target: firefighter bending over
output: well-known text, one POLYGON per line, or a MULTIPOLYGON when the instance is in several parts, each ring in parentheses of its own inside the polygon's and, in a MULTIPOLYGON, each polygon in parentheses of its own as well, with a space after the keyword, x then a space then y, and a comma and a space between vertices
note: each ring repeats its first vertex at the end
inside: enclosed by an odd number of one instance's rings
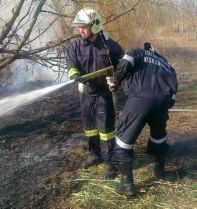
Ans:
MULTIPOLYGON (((78 86, 78 90, 80 94, 81 115, 85 133, 85 135, 88 139, 88 141, 90 156, 87 161, 83 162, 82 167, 87 168, 90 166, 100 163, 104 160, 105 166, 105 171, 101 179, 115 177, 117 169, 112 165, 110 157, 112 148, 115 142, 115 117, 112 94, 107 83, 106 76, 102 76, 97 78, 92 79, 84 83, 80 82, 80 76, 108 67, 112 65, 115 69, 119 59, 123 57, 124 52, 118 43, 107 37, 103 29, 99 16, 96 11, 90 8, 84 8, 78 12, 71 26, 77 27, 81 36, 73 41, 69 46, 66 52, 66 57, 70 78, 79 81, 78 86)), ((112 76, 108 76, 108 80, 112 80, 112 76)))
POLYGON ((168 119, 168 109, 174 105, 177 88, 177 79, 175 70, 170 66, 165 58, 160 55, 154 50, 149 42, 144 44, 144 49, 136 49, 128 51, 118 65, 117 70, 115 73, 115 81, 118 87, 125 78, 126 82, 125 91, 127 96, 127 100, 119 120, 115 139, 116 143, 112 155, 112 161, 116 162, 120 170, 121 176, 121 182, 115 190, 119 193, 128 196, 133 196, 136 192, 133 184, 132 165, 134 154, 133 147, 137 138, 146 124, 148 124, 150 128, 150 135, 147 148, 147 153, 153 155, 154 163, 155 161, 154 172, 156 178, 163 178, 165 173, 164 166, 164 161, 168 146, 167 141, 166 122, 168 119))

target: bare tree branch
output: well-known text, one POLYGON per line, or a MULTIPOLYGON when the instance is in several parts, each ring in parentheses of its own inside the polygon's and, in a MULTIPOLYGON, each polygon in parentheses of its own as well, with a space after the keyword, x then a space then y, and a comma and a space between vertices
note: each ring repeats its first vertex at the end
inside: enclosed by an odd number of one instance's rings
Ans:
POLYGON ((55 12, 44 10, 42 10, 42 12, 55 15, 61 17, 73 18, 74 17, 70 16, 62 14, 55 12))
POLYGON ((18 16, 23 5, 25 0, 21 0, 21 2, 20 0, 17 6, 16 4, 16 6, 13 10, 13 14, 11 18, 7 23, 4 28, 3 27, 2 34, 0 36, 0 45, 2 42, 6 37, 10 31, 15 21, 18 16))
POLYGON ((59 41, 55 42, 48 43, 48 45, 44 47, 38 48, 34 50, 31 51, 32 54, 40 52, 47 50, 51 48, 53 48, 62 44, 66 42, 75 38, 80 37, 80 35, 78 34, 74 34, 76 35, 73 35, 62 40, 57 40, 59 41))
POLYGON ((26 31, 21 41, 16 49, 16 53, 12 56, 7 58, 5 61, 0 64, 0 69, 4 68, 7 65, 13 62, 14 61, 18 51, 20 51, 20 50, 29 37, 38 17, 38 16, 40 13, 44 4, 45 4, 46 0, 41 0, 38 5, 33 17, 31 23, 29 27, 26 31))
POLYGON ((6 37, 8 38, 8 39, 5 44, 4 43, 2 49, 0 47, 0 52, 3 49, 5 49, 10 43, 10 45, 12 44, 11 41, 14 37, 17 42, 19 41, 19 36, 18 38, 17 32, 29 21, 31 9, 33 2, 32 0, 31 3, 27 10, 25 15, 20 19, 15 28, 13 27, 11 27, 15 29, 10 29, 10 33, 9 31, 10 35, 6 37), (27 17, 28 17, 29 14, 29 16, 28 20, 24 23, 22 25, 23 20, 27 17))
POLYGON ((29 44, 35 40, 40 36, 46 32, 57 20, 57 18, 54 19, 54 20, 50 22, 46 28, 39 34, 31 40, 30 40, 25 44, 29 44))
POLYGON ((131 7, 124 12, 121 13, 116 15, 111 16, 111 14, 107 19, 103 24, 104 25, 113 21, 128 13, 133 10, 135 10, 135 7, 139 4, 141 0, 136 0, 136 2, 131 6, 133 7, 131 7))

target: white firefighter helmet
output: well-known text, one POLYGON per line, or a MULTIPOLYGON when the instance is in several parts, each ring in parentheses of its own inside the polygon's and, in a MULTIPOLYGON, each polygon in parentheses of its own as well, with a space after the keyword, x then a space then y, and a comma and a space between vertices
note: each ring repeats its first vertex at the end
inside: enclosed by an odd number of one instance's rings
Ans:
POLYGON ((91 28, 92 33, 95 34, 103 30, 103 27, 101 23, 100 18, 98 14, 94 9, 90 8, 82 8, 77 14, 74 20, 71 25, 73 27, 77 27, 81 25, 89 25, 91 28))

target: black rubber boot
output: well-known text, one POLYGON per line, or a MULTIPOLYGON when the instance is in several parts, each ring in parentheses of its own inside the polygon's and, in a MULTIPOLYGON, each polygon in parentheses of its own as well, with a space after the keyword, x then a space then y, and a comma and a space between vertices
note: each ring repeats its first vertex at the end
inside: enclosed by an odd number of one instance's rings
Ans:
POLYGON ((155 164, 154 169, 154 175, 156 179, 163 179, 165 176, 165 161, 164 157, 157 155, 155 155, 153 156, 155 164))
POLYGON ((119 162, 118 164, 121 174, 121 181, 119 185, 115 189, 117 193, 127 195, 125 196, 130 197, 135 196, 136 192, 136 190, 133 183, 132 165, 132 163, 130 162, 119 162))
POLYGON ((110 162, 106 163, 105 164, 105 169, 103 175, 101 176, 100 177, 101 180, 113 179, 117 176, 118 170, 115 166, 115 165, 110 162))
POLYGON ((97 165, 103 162, 103 160, 101 158, 97 157, 89 157, 86 161, 82 162, 81 167, 86 169, 92 166, 97 165))
POLYGON ((86 161, 82 162, 81 167, 86 169, 92 166, 97 165, 103 162, 101 155, 100 143, 99 136, 91 136, 93 137, 88 137, 88 149, 90 153, 90 156, 86 161))
POLYGON ((152 155, 155 163, 154 170, 154 175, 156 178, 157 179, 163 179, 165 176, 165 159, 168 153, 169 149, 169 144, 166 142, 160 144, 156 144, 152 142, 149 139, 147 149, 147 154, 152 155))

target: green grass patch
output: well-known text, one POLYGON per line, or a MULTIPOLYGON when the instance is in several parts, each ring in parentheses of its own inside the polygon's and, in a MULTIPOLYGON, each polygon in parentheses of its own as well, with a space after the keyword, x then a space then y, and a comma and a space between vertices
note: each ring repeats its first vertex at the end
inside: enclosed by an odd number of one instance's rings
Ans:
POLYGON ((160 208, 167 209, 194 209, 196 206, 196 192, 197 184, 195 180, 196 178, 196 171, 187 167, 187 161, 183 167, 186 171, 184 177, 180 180, 181 171, 174 171, 174 175, 170 176, 166 176, 164 180, 157 181, 154 177, 153 172, 153 162, 151 157, 137 151, 136 157, 134 161, 134 179, 138 194, 137 196, 129 199, 124 196, 120 195, 115 192, 115 186, 119 183, 120 175, 118 175, 114 180, 99 180, 99 177, 102 173, 104 168, 103 164, 86 169, 77 169, 77 177, 70 182, 75 185, 75 189, 69 195, 67 204, 69 204, 69 208, 100 209, 106 208, 113 209, 156 209, 160 208))

